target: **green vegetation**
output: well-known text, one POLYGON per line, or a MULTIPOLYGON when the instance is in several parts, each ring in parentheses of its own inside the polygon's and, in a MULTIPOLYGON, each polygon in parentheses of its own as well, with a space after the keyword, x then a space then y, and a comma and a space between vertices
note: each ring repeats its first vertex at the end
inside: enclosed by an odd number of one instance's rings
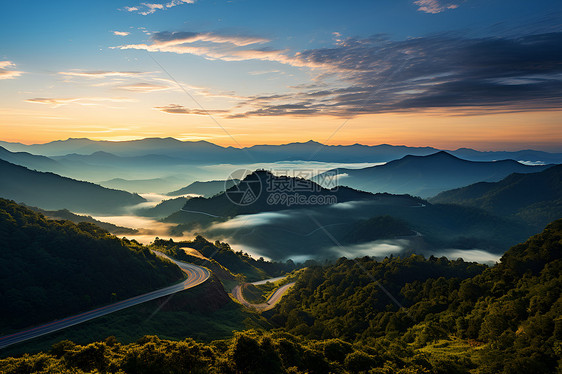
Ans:
MULTIPOLYGON (((43 353, 0 359, 0 372, 13 373, 51 372, 200 373, 505 373, 553 373, 562 371, 562 218, 550 224, 543 232, 508 250, 497 265, 491 267, 459 260, 412 255, 404 258, 392 257, 379 261, 366 257, 353 260, 342 258, 332 265, 316 266, 312 264, 298 272, 297 282, 276 308, 260 315, 247 311, 231 301, 216 277, 194 289, 92 321, 41 341, 43 353), (79 343, 63 340, 48 349, 47 345, 65 336, 79 343), (147 336, 137 339, 142 332, 161 336, 147 336), (103 333, 117 336, 102 340, 103 333)), ((178 242, 157 239, 152 247, 177 257, 206 262, 226 278, 270 277, 287 271, 287 264, 254 260, 246 254, 234 251, 225 243, 212 243, 199 236, 192 241, 178 242), (195 249, 211 261, 185 253, 184 248, 195 249)), ((13 220, 23 229, 39 219, 53 225, 91 231, 96 240, 120 243, 127 251, 147 251, 133 242, 122 241, 93 226, 47 221, 42 216, 4 200, 2 222, 13 220), (25 211, 21 218, 16 212, 25 211)), ((279 284, 267 284, 254 287, 257 301, 279 284)), ((16 223, 7 231, 18 238, 16 223)), ((1 240, 8 239, 3 228, 1 240)))
POLYGON ((169 285, 182 279, 184 275, 177 266, 154 255, 145 247, 136 242, 118 238, 90 223, 75 224, 69 221, 58 221, 48 220, 41 214, 8 200, 0 199, 0 298, 10 308, 0 308, 0 335, 41 323, 64 317, 169 285))
POLYGON ((481 208, 500 216, 517 218, 539 229, 543 227, 549 222, 562 216, 562 165, 557 165, 539 173, 525 174, 513 174, 496 183, 477 183, 466 187, 444 192, 429 200, 438 203, 457 204, 481 208))
POLYGON ((435 313, 447 308, 449 300, 439 298, 458 286, 462 280, 481 273, 487 267, 474 263, 470 263, 460 260, 450 261, 445 258, 431 258, 427 260, 417 254, 406 258, 386 258, 380 262, 367 257, 354 260, 340 259, 335 265, 324 267, 312 267, 303 271, 292 291, 286 295, 270 320, 289 332, 315 339, 340 338, 352 342, 361 342, 385 336, 394 330, 395 335, 406 332, 406 328, 428 313, 435 313), (414 308, 423 308, 413 313, 411 298, 416 297, 424 291, 430 294, 424 304, 414 308))
POLYGON ((167 240, 156 238, 151 248, 160 251, 180 260, 193 260, 192 256, 186 254, 183 248, 193 248, 199 252, 208 259, 214 260, 235 275, 243 275, 247 281, 255 281, 268 278, 280 276, 297 268, 292 261, 282 262, 272 262, 266 261, 262 258, 256 260, 246 253, 242 251, 234 252, 228 244, 218 241, 212 243, 201 236, 197 236, 193 241, 184 241, 176 242, 171 239, 167 240))
POLYGON ((390 339, 438 356, 446 356, 454 360, 470 355, 470 361, 463 365, 466 369, 474 366, 477 373, 548 373, 562 370, 562 220, 556 220, 541 233, 507 251, 498 265, 485 270, 479 265, 433 258, 425 260, 415 255, 405 259, 388 259, 378 262, 365 258, 354 261, 342 259, 334 266, 311 268, 305 271, 291 292, 282 301, 270 321, 286 331, 311 339, 339 338, 366 346, 373 346, 382 339, 390 339), (465 342, 465 353, 451 353, 456 345, 460 352, 459 338, 465 342), (399 299, 393 301, 388 294, 399 299))
POLYGON ((0 360, 0 370, 4 373, 45 373, 64 372, 83 373, 88 372, 163 373, 269 373, 361 373, 371 369, 370 373, 447 373, 465 363, 462 360, 458 362, 436 358, 400 343, 382 341, 372 347, 354 345, 338 339, 318 340, 306 340, 284 332, 263 333, 253 330, 237 333, 230 339, 204 343, 189 339, 178 341, 163 340, 155 336, 145 336, 134 343, 125 345, 121 344, 113 337, 109 337, 104 341, 81 346, 67 340, 56 343, 48 352, 0 360))
POLYGON ((86 345, 95 341, 102 341, 109 336, 115 336, 121 343, 131 343, 146 335, 157 335, 164 339, 180 340, 189 337, 205 342, 232 337, 234 331, 239 331, 255 328, 263 329, 271 328, 270 324, 260 315, 244 308, 229 297, 215 278, 211 277, 208 281, 196 287, 166 297, 141 304, 47 335, 8 347, 0 350, 0 357, 5 357, 21 355, 25 353, 35 353, 48 350, 52 345, 62 340, 68 339, 80 344, 86 345))

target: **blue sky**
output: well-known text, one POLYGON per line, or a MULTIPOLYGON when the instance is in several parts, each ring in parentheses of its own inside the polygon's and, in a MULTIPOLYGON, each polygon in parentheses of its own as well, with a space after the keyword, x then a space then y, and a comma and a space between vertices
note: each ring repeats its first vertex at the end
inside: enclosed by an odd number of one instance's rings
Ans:
POLYGON ((315 140, 347 144, 363 133, 365 142, 483 148, 523 148, 527 145, 550 150, 559 149, 562 136, 558 131, 562 66, 560 54, 562 7, 561 1, 445 0, 297 1, 209 0, 149 2, 108 0, 91 3, 76 1, 5 1, 1 17, 0 70, 0 118, 5 140, 34 142, 81 136, 114 140, 150 136, 171 136, 230 144, 233 135, 243 144, 315 140), (336 137, 329 137, 342 121, 351 120, 350 129, 336 137), (291 137, 282 130, 290 129, 291 137), (524 126, 531 121, 534 128, 524 126))

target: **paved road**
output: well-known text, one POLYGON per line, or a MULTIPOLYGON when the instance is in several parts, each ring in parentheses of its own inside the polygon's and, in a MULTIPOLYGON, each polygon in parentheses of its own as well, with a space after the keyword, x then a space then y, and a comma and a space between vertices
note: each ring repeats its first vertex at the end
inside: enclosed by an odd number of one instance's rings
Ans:
POLYGON ((178 265, 187 275, 187 279, 180 283, 115 303, 73 316, 6 336, 0 337, 0 349, 4 348, 11 345, 44 335, 115 312, 124 309, 182 291, 196 286, 206 281, 210 276, 210 272, 208 269, 191 264, 174 260, 158 252, 154 252, 158 255, 169 259, 178 265))
MULTIPOLYGON (((238 285, 233 288, 232 293, 235 298, 243 305, 248 308, 252 308, 261 312, 269 310, 274 308, 281 298, 295 283, 294 282, 284 285, 275 291, 265 303, 257 304, 252 304, 245 300, 243 296, 242 290, 247 284, 238 285)), ((264 284, 268 281, 276 281, 285 277, 280 277, 252 283, 255 285, 264 284)))

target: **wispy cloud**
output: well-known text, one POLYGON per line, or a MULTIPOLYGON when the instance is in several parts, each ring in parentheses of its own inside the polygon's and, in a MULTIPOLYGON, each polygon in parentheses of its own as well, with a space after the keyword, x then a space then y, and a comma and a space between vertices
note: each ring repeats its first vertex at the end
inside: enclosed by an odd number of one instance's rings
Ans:
POLYGON ((95 105, 99 105, 100 102, 130 102, 135 101, 128 98, 114 97, 75 97, 73 98, 36 98, 26 99, 25 102, 40 104, 46 104, 51 105, 54 107, 71 104, 76 104, 88 106, 95 105))
POLYGON ((58 74, 66 76, 82 77, 89 78, 98 78, 119 77, 137 77, 144 74, 148 74, 146 72, 132 71, 81 71, 78 70, 74 71, 59 72, 58 74))
POLYGON ((125 10, 129 12, 136 12, 142 15, 147 15, 155 13, 158 10, 163 10, 171 8, 179 5, 186 4, 193 4, 196 0, 172 0, 166 3, 148 3, 144 2, 137 6, 133 6, 129 7, 129 6, 124 7, 125 10))
POLYGON ((209 110, 195 109, 187 108, 181 105, 173 104, 169 104, 171 105, 160 107, 155 107, 154 109, 167 113, 171 114, 198 115, 208 115, 210 114, 225 113, 229 111, 225 110, 209 110))
POLYGON ((334 73, 340 71, 341 67, 336 71, 334 65, 329 65, 317 60, 302 58, 302 53, 291 54, 285 49, 275 49, 262 45, 271 41, 267 38, 251 36, 217 34, 213 33, 183 32, 158 32, 151 35, 148 43, 122 45, 109 48, 114 49, 132 49, 145 50, 151 52, 166 52, 180 54, 193 54, 211 60, 236 61, 256 60, 277 62, 297 67, 324 68, 334 73))
POLYGON ((248 36, 230 35, 225 35, 210 33, 184 32, 160 32, 153 35, 152 40, 154 45, 163 46, 171 46, 197 42, 197 41, 216 43, 229 43, 238 46, 245 46, 258 43, 265 43, 271 41, 265 38, 248 36))
POLYGON ((418 11, 421 11, 427 13, 435 14, 440 13, 446 10, 455 9, 459 7, 459 1, 441 0, 417 0, 413 3, 418 6, 418 11))
POLYGON ((137 44, 123 45, 110 48, 117 49, 133 49, 146 50, 150 52, 169 52, 179 54, 190 54, 200 56, 209 59, 219 59, 229 61, 238 61, 251 59, 255 58, 260 59, 275 59, 277 55, 281 54, 281 51, 270 50, 244 49, 246 47, 257 44, 262 44, 270 41, 264 38, 259 37, 235 35, 229 35, 210 33, 184 32, 159 32, 153 34, 150 38, 150 44, 137 44))
POLYGON ((252 75, 256 75, 273 74, 282 74, 284 73, 280 70, 276 69, 270 69, 272 70, 267 70, 253 71, 248 73, 248 74, 252 75))
POLYGON ((277 62, 299 67, 322 68, 320 67, 333 68, 333 66, 325 66, 321 63, 300 58, 299 53, 291 56, 287 50, 275 49, 259 45, 270 42, 269 39, 258 37, 209 33, 185 32, 157 32, 150 37, 150 43, 132 44, 109 47, 113 49, 132 49, 145 50, 151 52, 166 52, 180 54, 191 54, 211 60, 236 61, 257 60, 277 62))
POLYGON ((114 87, 117 89, 135 92, 145 93, 149 92, 167 90, 171 88, 170 86, 150 83, 140 82, 142 83, 136 83, 121 85, 114 87))
POLYGON ((22 75, 25 72, 14 70, 12 69, 16 66, 13 62, 9 61, 0 61, 0 79, 13 79, 22 75))
MULTIPOLYGON (((321 115, 350 117, 365 114, 414 110, 418 111, 453 108, 474 114, 483 113, 555 109, 562 105, 562 54, 558 51, 562 41, 562 32, 516 37, 472 38, 451 34, 445 34, 394 41, 380 35, 364 38, 345 38, 338 34, 338 43, 331 47, 306 50, 292 54, 285 50, 267 48, 265 38, 207 33, 183 32, 161 32, 153 34, 148 44, 121 45, 113 48, 146 50, 150 52, 165 52, 197 55, 210 60, 236 61, 253 60, 272 61, 296 67, 308 67, 316 75, 312 83, 293 87, 291 92, 242 98, 238 104, 224 114, 231 118, 240 118, 254 116, 298 116, 321 115)), ((170 113, 179 113, 176 107, 165 110, 170 113)), ((454 5, 439 2, 441 7, 454 5)))
POLYGON ((113 34, 117 36, 126 36, 130 34, 130 32, 118 31, 112 31, 113 34))

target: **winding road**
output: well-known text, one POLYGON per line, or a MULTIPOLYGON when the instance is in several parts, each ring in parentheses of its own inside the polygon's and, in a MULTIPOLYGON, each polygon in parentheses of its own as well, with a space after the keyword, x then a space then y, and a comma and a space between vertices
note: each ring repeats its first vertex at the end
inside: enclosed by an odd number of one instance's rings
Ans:
MULTIPOLYGON (((239 285, 235 286, 232 290, 232 295, 243 305, 248 308, 254 309, 261 312, 273 309, 280 300, 285 293, 296 283, 292 282, 284 285, 277 289, 270 297, 265 303, 257 304, 252 304, 245 300, 243 296, 242 290, 246 284, 239 285)), ((284 277, 279 277, 266 280, 250 283, 256 285, 264 284, 269 281, 276 281, 284 277)))
POLYGON ((210 272, 208 269, 191 264, 175 260, 159 252, 155 252, 158 256, 166 258, 178 265, 187 275, 187 279, 180 283, 134 297, 101 307, 93 310, 69 317, 13 334, 0 337, 0 349, 7 347, 14 344, 54 332, 63 329, 112 313, 143 303, 176 293, 196 286, 206 281, 210 276, 210 272))

